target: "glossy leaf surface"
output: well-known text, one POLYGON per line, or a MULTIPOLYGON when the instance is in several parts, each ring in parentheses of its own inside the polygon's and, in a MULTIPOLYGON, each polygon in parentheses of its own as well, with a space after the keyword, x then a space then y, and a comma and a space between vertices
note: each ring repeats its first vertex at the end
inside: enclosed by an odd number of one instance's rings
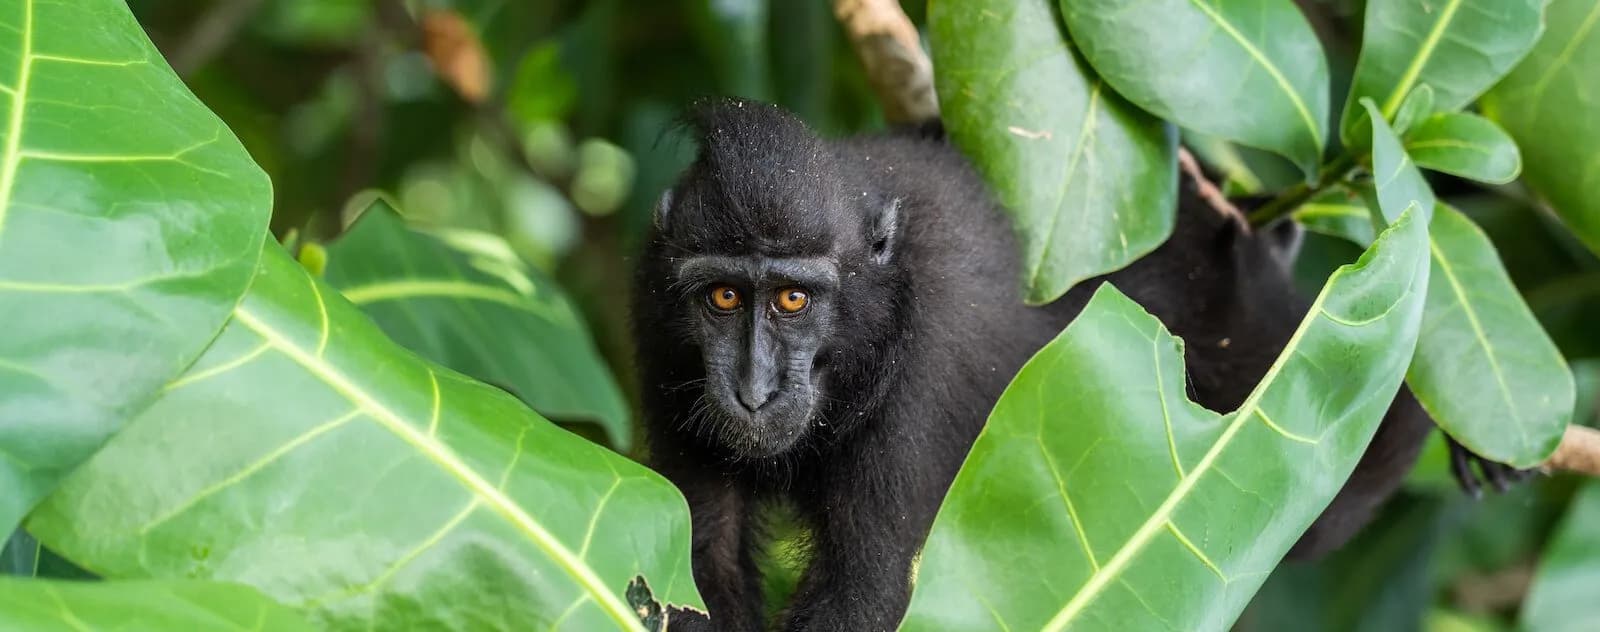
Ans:
POLYGON ((1329 92, 1328 65, 1314 32, 1291 0, 1061 0, 1061 7, 1072 36, 1091 65, 1116 91, 1142 108, 1178 125, 1281 154, 1294 162, 1308 177, 1314 173, 1325 145, 1329 92))
POLYGON ((1160 323, 1112 287, 1103 287, 1066 331, 1031 360, 1002 396, 945 501, 923 554, 906 630, 1064 630, 1226 629, 1292 544, 1332 498, 1361 455, 1399 385, 1418 331, 1427 276, 1424 215, 1415 207, 1399 218, 1358 262, 1335 273, 1282 354, 1238 411, 1220 416, 1186 399, 1182 346, 1160 323))
POLYGON ((619 387, 597 352, 588 329, 555 282, 519 264, 501 238, 479 232, 455 235, 480 242, 479 253, 456 248, 437 236, 412 230, 385 204, 378 203, 368 210, 338 241, 329 246, 325 279, 375 321, 391 339, 433 361, 516 394, 543 415, 558 419, 600 422, 617 448, 626 450, 630 439, 629 417, 619 387))
POLYGON ((1600 528, 1600 482, 1590 481, 1580 488, 1548 547, 1543 553, 1526 600, 1521 608, 1522 630, 1542 632, 1581 632, 1595 629, 1600 622, 1600 600, 1595 600, 1595 587, 1600 585, 1600 528))
POLYGON ((1346 103, 1342 128, 1347 144, 1365 147, 1365 139, 1353 125, 1365 113, 1358 105, 1361 98, 1373 98, 1385 118, 1393 121, 1406 96, 1421 84, 1432 88, 1434 111, 1453 112, 1469 104, 1509 71, 1530 49, 1541 33, 1542 0, 1368 0, 1361 51, 1346 103))
POLYGON ((266 251, 252 288, 208 353, 34 513, 28 529, 51 549, 107 578, 197 577, 246 583, 310 615, 327 629, 396 629, 420 625, 454 630, 636 629, 639 621, 622 596, 634 575, 644 575, 665 602, 697 602, 688 569, 688 518, 683 498, 665 481, 642 467, 544 421, 511 396, 421 360, 387 340, 359 311, 273 246, 266 251))
POLYGON ((248 284, 271 209, 270 184, 230 132, 183 87, 120 0, 17 0, 0 3, 0 324, 0 533, 9 533, 22 515, 126 420, 147 405, 162 382, 178 374, 202 352, 248 284))
POLYGON ((1154 249, 1172 232, 1177 181, 1174 136, 1160 120, 1138 110, 1113 92, 1081 60, 1067 38, 1052 0, 979 0, 968 2, 940 2, 930 5, 930 33, 943 119, 954 140, 973 160, 1014 218, 1023 245, 1024 283, 1029 303, 1049 303, 1080 281, 1121 268, 1154 249))
POLYGON ((239 585, 189 580, 167 581, 84 582, 29 580, 0 577, 0 629, 34 632, 125 632, 222 631, 309 632, 313 629, 293 611, 272 601, 253 589, 239 585))
POLYGON ((1508 131, 1520 147, 1526 167, 1525 179, 1557 212, 1563 220, 1590 249, 1600 254, 1600 153, 1593 150, 1600 145, 1600 118, 1592 114, 1600 110, 1600 4, 1589 0, 1552 0, 1547 9, 1548 30, 1525 60, 1484 99, 1484 112, 1508 131))
POLYGON ((1521 156, 1514 141, 1505 132, 1488 119, 1470 113, 1440 113, 1422 120, 1405 134, 1404 147, 1416 164, 1423 168, 1484 182, 1502 184, 1514 180, 1521 171, 1521 156))

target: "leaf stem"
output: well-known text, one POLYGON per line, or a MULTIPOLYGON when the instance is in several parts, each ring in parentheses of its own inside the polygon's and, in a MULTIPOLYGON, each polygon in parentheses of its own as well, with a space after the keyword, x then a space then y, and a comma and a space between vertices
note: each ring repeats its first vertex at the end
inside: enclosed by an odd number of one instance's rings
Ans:
POLYGON ((1321 169, 1314 183, 1301 182, 1287 189, 1249 214, 1249 221, 1252 226, 1261 227, 1287 214, 1313 196, 1330 186, 1345 179, 1357 166, 1356 156, 1352 154, 1344 154, 1321 169))

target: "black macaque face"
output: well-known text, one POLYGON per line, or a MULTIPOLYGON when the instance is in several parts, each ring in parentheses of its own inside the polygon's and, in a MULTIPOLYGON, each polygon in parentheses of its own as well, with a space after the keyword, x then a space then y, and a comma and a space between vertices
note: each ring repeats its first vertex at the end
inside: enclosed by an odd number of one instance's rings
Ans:
POLYGON ((656 375, 679 378, 671 383, 646 384, 674 401, 673 423, 738 459, 774 457, 801 448, 829 414, 840 414, 871 395, 866 375, 876 375, 902 304, 898 252, 901 199, 878 190, 859 166, 851 166, 793 116, 764 103, 726 101, 696 110, 692 124, 701 137, 700 157, 661 199, 638 279, 636 333, 642 345, 673 357, 673 367, 656 375))
POLYGON ((773 257, 756 254, 739 256, 709 255, 686 257, 679 266, 680 306, 688 316, 705 365, 704 402, 718 439, 740 454, 755 457, 772 456, 786 451, 805 435, 818 406, 827 369, 820 356, 834 321, 840 276, 836 264, 827 257, 773 257))

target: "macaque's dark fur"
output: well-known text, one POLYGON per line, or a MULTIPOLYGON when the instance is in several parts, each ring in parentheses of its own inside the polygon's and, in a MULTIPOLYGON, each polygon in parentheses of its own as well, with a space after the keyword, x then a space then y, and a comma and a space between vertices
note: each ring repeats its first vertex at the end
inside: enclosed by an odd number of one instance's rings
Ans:
MULTIPOLYGON (((1019 254, 1010 226, 985 186, 958 151, 938 140, 906 134, 819 141, 797 118, 777 108, 752 102, 724 101, 698 107, 690 119, 702 142, 700 157, 668 199, 641 260, 634 295, 635 322, 652 465, 681 488, 692 508, 694 574, 712 619, 680 618, 674 628, 746 631, 765 629, 760 578, 751 554, 762 544, 756 509, 769 501, 788 503, 812 532, 812 562, 780 624, 785 630, 862 631, 894 629, 908 602, 910 567, 949 484, 1001 391, 1024 361, 1075 317, 1101 279, 1081 283, 1062 299, 1044 308, 1024 307, 1018 288, 1019 254), (697 345, 693 316, 698 296, 681 290, 676 267, 684 258, 706 254, 740 257, 828 256, 838 264, 841 280, 817 358, 815 408, 794 444, 774 455, 747 450, 735 422, 707 399, 707 362, 697 345), (885 208, 899 209, 889 264, 873 265, 872 225, 885 208)), ((1193 397, 1215 411, 1235 409, 1264 373, 1308 308, 1290 284, 1280 231, 1249 237, 1198 200, 1185 179, 1176 232, 1164 246, 1108 279, 1185 338, 1193 397)), ((1395 488, 1430 426, 1414 400, 1402 396, 1345 490, 1296 548, 1298 553, 1317 553, 1339 545, 1366 521, 1373 507, 1395 488)))

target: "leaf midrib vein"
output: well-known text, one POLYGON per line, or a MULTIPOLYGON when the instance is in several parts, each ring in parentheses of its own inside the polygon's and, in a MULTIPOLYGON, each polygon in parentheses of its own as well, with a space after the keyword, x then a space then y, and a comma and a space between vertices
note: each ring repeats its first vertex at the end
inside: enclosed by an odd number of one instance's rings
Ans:
MULTIPOLYGON (((1165 526, 1180 503, 1185 499, 1203 475, 1209 471, 1233 438, 1259 409, 1261 399, 1269 389, 1257 387, 1233 415, 1228 425, 1207 452, 1187 475, 1182 478, 1156 510, 1100 570, 1094 572, 1068 603, 1042 628, 1042 632, 1059 632, 1089 605, 1131 563, 1133 559, 1165 526)), ((1299 347, 1304 336, 1317 319, 1313 318, 1302 322, 1277 358, 1258 384, 1270 385, 1299 347)), ((1331 281, 1310 307, 1309 314, 1322 314, 1325 301, 1333 286, 1331 281)), ((1395 301, 1405 300, 1404 294, 1395 301)))
POLYGON ((1527 430, 1507 385, 1496 353, 1485 333, 1475 310, 1447 257, 1437 246, 1436 242, 1430 234, 1429 243, 1430 252, 1448 281, 1452 292, 1459 302, 1471 328, 1473 334, 1490 365, 1491 372, 1494 376, 1507 412, 1518 430, 1524 445, 1528 445, 1527 430))
POLYGON ((10 207, 18 168, 21 157, 20 139, 31 78, 31 69, 33 57, 33 0, 24 0, 24 16, 22 30, 22 45, 18 56, 19 62, 18 85, 11 95, 12 105, 9 115, 3 165, 0 165, 0 236, 4 233, 5 222, 10 207))
POLYGON ((1419 78, 1421 72, 1431 58, 1449 25, 1452 21, 1457 10, 1462 5, 1462 0, 1449 0, 1436 22, 1391 93, 1386 99, 1382 111, 1385 119, 1393 119, 1405 96, 1419 78))
POLYGON ((1300 95, 1279 68, 1266 57, 1260 50, 1217 11, 1200 0, 1190 0, 1192 4, 1209 18, 1231 38, 1239 44, 1242 49, 1264 69, 1285 94, 1309 131, 1315 147, 1322 148, 1323 142, 1319 124, 1300 95))
POLYGON ((325 360, 300 347, 242 304, 234 312, 236 320, 262 337, 312 374, 358 406, 382 426, 421 452, 484 501, 486 505, 517 528, 585 589, 622 629, 644 630, 633 611, 606 587, 601 579, 536 520, 495 485, 486 480, 445 446, 407 424, 403 418, 379 401, 325 360))

